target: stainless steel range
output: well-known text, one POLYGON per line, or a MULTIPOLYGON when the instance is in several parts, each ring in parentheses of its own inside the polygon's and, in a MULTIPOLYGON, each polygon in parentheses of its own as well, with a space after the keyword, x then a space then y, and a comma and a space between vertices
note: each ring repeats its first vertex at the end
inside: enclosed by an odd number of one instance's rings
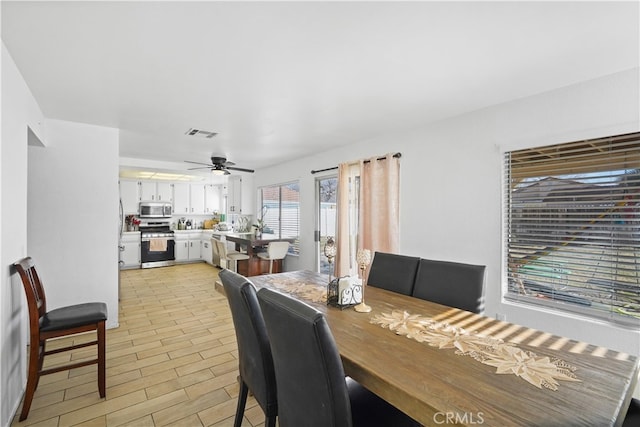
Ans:
POLYGON ((146 220, 141 223, 139 227, 141 234, 141 268, 147 268, 175 265, 175 240, 174 233, 171 229, 169 220, 157 219, 159 220, 146 220))

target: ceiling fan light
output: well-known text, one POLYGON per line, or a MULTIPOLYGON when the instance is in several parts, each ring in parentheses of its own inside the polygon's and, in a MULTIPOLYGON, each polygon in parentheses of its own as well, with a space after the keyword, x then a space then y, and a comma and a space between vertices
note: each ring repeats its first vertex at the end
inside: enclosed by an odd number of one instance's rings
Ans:
POLYGON ((214 175, 220 176, 228 174, 229 173, 225 170, 223 169, 219 169, 215 168, 211 170, 211 173, 214 175))

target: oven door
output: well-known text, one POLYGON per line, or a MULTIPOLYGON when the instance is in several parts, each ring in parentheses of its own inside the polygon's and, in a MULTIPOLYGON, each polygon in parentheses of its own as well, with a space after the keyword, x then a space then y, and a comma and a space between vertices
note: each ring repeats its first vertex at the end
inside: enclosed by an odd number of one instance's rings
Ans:
POLYGON ((141 236, 141 267, 144 268, 173 265, 175 262, 175 240, 173 236, 159 237, 151 237, 141 236))

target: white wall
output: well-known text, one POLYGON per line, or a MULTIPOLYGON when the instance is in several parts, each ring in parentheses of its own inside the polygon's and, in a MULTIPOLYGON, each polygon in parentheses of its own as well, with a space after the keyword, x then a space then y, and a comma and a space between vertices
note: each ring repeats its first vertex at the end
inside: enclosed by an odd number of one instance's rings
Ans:
POLYGON ((7 50, 2 43, 1 114, 2 123, 0 153, 0 256, 2 268, 0 290, 0 426, 8 426, 20 402, 26 381, 26 345, 28 336, 24 292, 17 274, 11 274, 10 264, 27 255, 34 257, 46 287, 50 310, 62 305, 93 300, 107 302, 109 311, 108 327, 116 327, 118 315, 118 130, 114 129, 59 121, 45 121, 40 109, 7 50), (29 142, 40 146, 28 146, 29 142))
POLYGON ((0 256, 2 268, 0 275, 0 426, 8 425, 20 401, 24 387, 26 364, 25 354, 26 332, 24 301, 24 293, 20 280, 15 275, 11 276, 9 265, 27 255, 27 154, 28 128, 32 128, 33 133, 41 137, 43 130, 43 117, 39 108, 3 43, 1 54, 1 107, 0 184, 0 256))
POLYGON ((108 328, 118 326, 118 229, 119 221, 118 152, 118 129, 55 120, 46 120, 46 130, 47 148, 29 147, 28 202, 28 244, 29 254, 36 262, 47 293, 48 309, 90 301, 102 301, 108 304, 108 328))
POLYGON ((254 182, 266 185, 299 179, 301 188, 301 254, 299 258, 287 257, 286 270, 315 268, 315 246, 312 235, 315 225, 314 177, 309 170, 331 167, 341 162, 398 151, 402 153, 401 166, 401 206, 400 253, 434 259, 450 260, 487 266, 486 314, 493 317, 498 313, 506 314, 508 321, 633 354, 640 355, 640 332, 596 322, 506 303, 502 299, 502 291, 505 281, 502 274, 502 155, 507 150, 638 131, 640 127, 638 68, 531 97, 492 107, 415 129, 384 136, 256 172, 254 182))

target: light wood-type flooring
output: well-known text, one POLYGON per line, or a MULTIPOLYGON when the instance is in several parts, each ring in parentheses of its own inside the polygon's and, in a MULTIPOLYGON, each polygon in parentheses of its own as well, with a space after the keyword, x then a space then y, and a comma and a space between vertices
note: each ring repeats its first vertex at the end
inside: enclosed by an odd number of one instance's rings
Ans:
MULTIPOLYGON (((238 368, 236 338, 226 298, 213 287, 220 270, 203 263, 149 269, 122 271, 119 327, 107 330, 106 399, 98 397, 96 365, 42 376, 27 420, 19 423, 17 414, 12 426, 180 426, 232 426, 237 402, 238 388, 238 368)), ((264 425, 264 415, 254 399, 249 397, 242 427, 264 425)), ((95 346, 60 355, 49 356, 48 366, 59 360, 79 360, 95 353, 95 346)), ((88 340, 92 335, 76 335, 75 341, 88 340)))

